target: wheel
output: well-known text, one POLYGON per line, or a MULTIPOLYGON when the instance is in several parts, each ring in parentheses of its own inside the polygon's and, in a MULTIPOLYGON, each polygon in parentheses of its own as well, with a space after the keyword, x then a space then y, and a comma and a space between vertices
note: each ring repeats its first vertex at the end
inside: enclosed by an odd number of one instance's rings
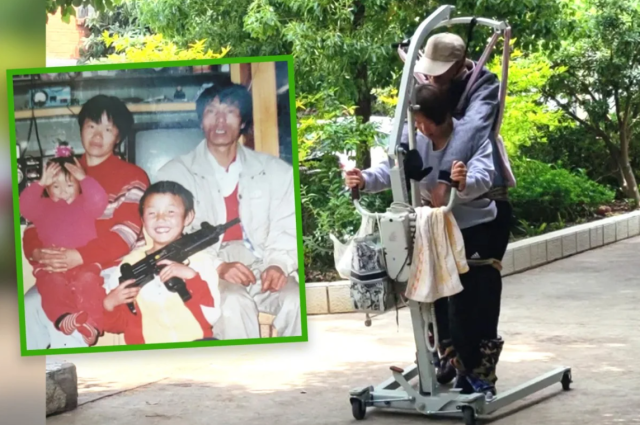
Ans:
POLYGON ((571 372, 566 372, 563 376, 561 381, 562 387, 564 391, 568 391, 570 390, 570 386, 572 382, 572 379, 571 372))
POLYGON ((370 319, 366 319, 365 321, 365 325, 366 327, 370 327, 372 323, 372 320, 370 319))
POLYGON ((474 409, 470 407, 467 406, 462 408, 462 411, 465 425, 476 425, 476 415, 474 409))
POLYGON ((366 411, 366 407, 363 401, 357 398, 351 398, 352 412, 353 415, 356 420, 363 420, 365 417, 366 411))

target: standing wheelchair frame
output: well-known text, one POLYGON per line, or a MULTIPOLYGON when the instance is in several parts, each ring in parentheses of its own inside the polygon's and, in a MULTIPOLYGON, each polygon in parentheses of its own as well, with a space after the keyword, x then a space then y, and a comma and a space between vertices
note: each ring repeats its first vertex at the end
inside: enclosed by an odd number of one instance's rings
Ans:
MULTIPOLYGON (((482 392, 465 395, 447 385, 441 385, 436 381, 435 358, 438 347, 438 339, 434 305, 408 300, 417 352, 415 364, 403 369, 395 366, 391 366, 392 377, 376 386, 356 388, 349 392, 353 416, 359 420, 364 419, 368 406, 397 410, 417 411, 426 415, 464 418, 465 425, 474 425, 478 417, 490 414, 514 402, 531 395, 557 383, 561 383, 564 390, 569 390, 572 382, 571 367, 561 367, 493 397, 487 397, 482 392), (429 327, 433 328, 434 344, 429 343, 429 327), (417 377, 417 384, 409 383, 417 377)), ((400 57, 405 61, 388 153, 396 162, 391 171, 391 186, 395 203, 385 213, 375 214, 367 211, 359 204, 359 191, 355 188, 352 193, 355 207, 362 216, 375 216, 378 220, 386 270, 394 285, 408 281, 407 259, 411 259, 412 243, 415 226, 415 214, 414 207, 418 206, 420 197, 417 184, 411 181, 411 206, 407 201, 408 197, 403 168, 403 151, 399 148, 404 122, 407 117, 409 129, 409 149, 415 149, 415 129, 413 112, 409 107, 409 100, 414 98, 415 80, 422 83, 421 76, 413 73, 420 47, 434 29, 450 25, 474 23, 494 28, 494 36, 479 62, 479 66, 483 65, 500 34, 505 35, 505 49, 509 49, 508 40, 511 31, 506 23, 480 18, 450 18, 455 7, 446 5, 439 8, 420 24, 412 37, 407 54, 399 47, 400 57), (404 257, 403 261, 395 257, 404 257)), ((505 52, 500 92, 501 107, 498 116, 499 124, 502 118, 507 81, 508 52, 505 52)), ((457 199, 456 190, 452 189, 446 211, 450 211, 457 199)), ((367 327, 371 323, 367 313, 367 327)))

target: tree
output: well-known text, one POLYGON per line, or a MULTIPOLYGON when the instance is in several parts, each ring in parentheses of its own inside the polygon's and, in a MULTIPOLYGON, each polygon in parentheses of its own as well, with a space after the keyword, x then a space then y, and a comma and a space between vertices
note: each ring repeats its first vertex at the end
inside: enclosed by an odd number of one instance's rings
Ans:
POLYGON ((586 0, 568 21, 566 39, 562 46, 552 58, 555 66, 564 68, 552 77, 544 91, 547 98, 556 104, 566 115, 598 137, 605 145, 616 169, 619 186, 625 195, 640 206, 640 195, 630 160, 630 145, 640 125, 640 34, 640 3, 634 0, 586 0))
MULTIPOLYGON (((221 0, 214 2, 207 0, 159 0, 153 1, 129 0, 135 3, 139 19, 153 30, 180 44, 187 40, 207 39, 209 47, 216 51, 231 44, 234 56, 293 54, 296 68, 296 87, 298 93, 311 94, 334 89, 340 103, 357 106, 356 113, 365 124, 370 119, 374 99, 372 91, 376 88, 397 84, 401 63, 391 45, 411 35, 419 23, 440 5, 440 1, 412 2, 401 0, 221 0)), ((552 40, 553 22, 561 14, 562 6, 555 0, 532 0, 536 7, 527 6, 518 2, 488 2, 480 4, 466 0, 456 2, 459 13, 510 20, 524 46, 533 47, 537 36, 552 40)), ((360 165, 369 166, 363 142, 360 165)), ((484 45, 485 40, 476 33, 474 46, 484 45)), ((484 29, 481 34, 488 36, 490 31, 484 29)))
POLYGON ((215 53, 210 49, 204 49, 205 40, 201 40, 191 44, 185 49, 180 48, 173 43, 167 40, 161 34, 140 36, 132 38, 128 37, 120 37, 116 34, 112 36, 105 31, 103 38, 105 45, 109 48, 113 46, 115 53, 109 55, 105 58, 95 59, 88 62, 91 63, 117 63, 150 62, 178 61, 208 59, 218 59, 224 57, 230 49, 226 48, 219 53, 215 53))
POLYGON ((46 4, 47 20, 49 15, 52 15, 60 12, 64 22, 69 23, 70 21, 70 16, 76 16, 76 7, 85 6, 92 6, 96 11, 101 12, 112 9, 124 0, 45 0, 46 4))
MULTIPOLYGON (((562 71, 562 68, 552 68, 552 63, 541 53, 524 54, 521 50, 515 49, 511 54, 509 66, 508 88, 505 103, 505 109, 500 133, 504 140, 509 155, 514 156, 521 154, 521 149, 534 143, 545 143, 547 135, 561 126, 574 124, 564 119, 564 114, 544 102, 542 90, 552 76, 562 71)), ((496 74, 501 76, 502 64, 501 57, 497 55, 488 63, 488 69, 496 74)))
POLYGON ((85 26, 89 31, 89 35, 83 40, 83 44, 80 50, 80 58, 79 63, 87 62, 91 60, 109 56, 115 52, 114 46, 107 47, 103 35, 106 30, 111 35, 117 35, 122 38, 138 38, 143 36, 152 34, 149 29, 138 23, 136 15, 132 10, 131 4, 126 2, 116 6, 112 9, 107 10, 95 14, 86 18, 85 22, 85 26))

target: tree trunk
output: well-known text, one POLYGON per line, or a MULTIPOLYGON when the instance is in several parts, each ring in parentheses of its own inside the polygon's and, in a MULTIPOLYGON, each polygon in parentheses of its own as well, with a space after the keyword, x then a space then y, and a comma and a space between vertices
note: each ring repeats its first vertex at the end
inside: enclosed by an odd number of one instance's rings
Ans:
POLYGON ((630 134, 627 128, 623 125, 620 130, 620 160, 619 162, 621 171, 624 177, 626 183, 625 194, 627 198, 633 199, 635 208, 640 207, 640 195, 633 170, 630 164, 629 157, 629 148, 630 134))
POLYGON ((626 183, 626 187, 623 187, 624 193, 626 197, 632 199, 635 204, 635 208, 640 207, 640 194, 634 173, 627 156, 621 155, 620 160, 620 169, 626 183))

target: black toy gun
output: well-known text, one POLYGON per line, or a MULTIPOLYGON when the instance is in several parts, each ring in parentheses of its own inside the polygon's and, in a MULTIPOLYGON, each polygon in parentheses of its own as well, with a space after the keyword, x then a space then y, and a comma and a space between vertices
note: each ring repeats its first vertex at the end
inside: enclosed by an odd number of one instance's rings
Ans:
MULTIPOLYGON (((165 266, 156 264, 161 261, 166 260, 182 263, 193 255, 217 243, 222 235, 229 229, 239 223, 240 219, 235 219, 223 225, 213 226, 207 222, 203 222, 199 230, 183 236, 159 250, 148 255, 143 259, 132 265, 127 263, 122 264, 120 268, 121 274, 120 283, 134 278, 135 282, 127 287, 142 287, 153 280, 165 266)), ((179 294, 183 302, 191 300, 191 295, 187 289, 184 281, 176 276, 165 282, 167 290, 179 294)), ((128 303, 128 308, 133 314, 137 314, 134 303, 128 303)))

